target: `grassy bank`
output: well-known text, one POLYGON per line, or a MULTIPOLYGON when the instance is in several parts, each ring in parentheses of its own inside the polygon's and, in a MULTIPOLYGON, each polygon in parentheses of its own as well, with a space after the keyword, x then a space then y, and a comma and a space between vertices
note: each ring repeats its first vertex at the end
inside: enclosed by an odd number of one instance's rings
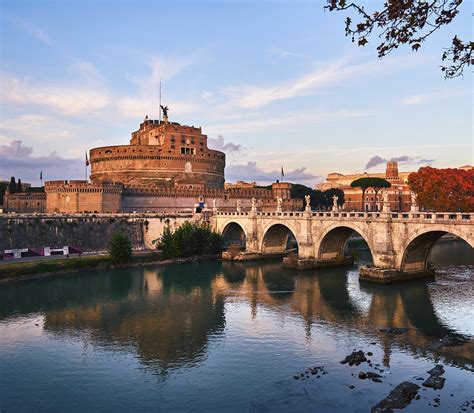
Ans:
POLYGON ((0 264, 0 284, 7 283, 29 279, 74 272, 90 269, 98 269, 121 268, 146 265, 149 264, 165 264, 181 262, 187 262, 220 258, 220 254, 208 255, 176 259, 163 260, 161 252, 157 252, 142 253, 133 255, 131 263, 118 266, 112 264, 108 256, 84 256, 80 258, 58 259, 0 264))

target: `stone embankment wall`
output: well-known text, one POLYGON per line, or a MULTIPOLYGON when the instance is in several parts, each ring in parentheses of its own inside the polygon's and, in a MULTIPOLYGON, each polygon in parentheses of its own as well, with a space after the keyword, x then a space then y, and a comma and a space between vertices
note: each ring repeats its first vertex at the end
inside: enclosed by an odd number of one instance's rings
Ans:
POLYGON ((169 215, 145 214, 86 214, 64 215, 29 214, 15 215, 9 214, 0 216, 0 251, 7 249, 27 248, 38 249, 45 247, 52 247, 73 246, 85 251, 97 251, 106 250, 112 234, 118 230, 123 230, 129 234, 134 249, 154 248, 152 241, 160 237, 166 225, 174 230, 184 222, 194 219, 192 215, 179 214, 169 215))

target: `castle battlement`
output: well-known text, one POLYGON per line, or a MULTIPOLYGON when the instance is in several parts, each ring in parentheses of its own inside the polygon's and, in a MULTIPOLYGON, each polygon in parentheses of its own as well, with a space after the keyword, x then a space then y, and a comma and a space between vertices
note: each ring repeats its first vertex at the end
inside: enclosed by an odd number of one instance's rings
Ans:
POLYGON ((119 183, 105 182, 100 183, 96 184, 88 182, 84 180, 59 180, 55 181, 45 181, 45 190, 47 193, 58 192, 94 192, 121 193, 123 189, 123 185, 119 183))

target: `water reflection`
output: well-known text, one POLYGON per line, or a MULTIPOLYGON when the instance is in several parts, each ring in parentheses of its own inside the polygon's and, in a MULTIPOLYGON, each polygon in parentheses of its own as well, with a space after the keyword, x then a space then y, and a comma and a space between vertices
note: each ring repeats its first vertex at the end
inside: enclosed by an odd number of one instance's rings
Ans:
MULTIPOLYGON (((280 262, 248 263, 213 262, 138 269, 106 271, 6 285, 0 288, 0 329, 2 320, 14 321, 15 317, 39 313, 44 314, 44 329, 46 333, 57 336, 80 335, 83 339, 96 345, 122 347, 134 351, 144 365, 162 374, 169 370, 201 363, 207 355, 209 343, 223 338, 226 325, 226 302, 246 302, 253 319, 264 309, 278 315, 297 317, 304 322, 306 338, 310 338, 314 328, 323 324, 328 329, 349 331, 355 330, 380 343, 384 350, 384 363, 388 365, 393 345, 402 347, 413 353, 441 355, 450 363, 472 363, 474 356, 472 337, 474 328, 466 334, 443 322, 438 315, 431 299, 430 284, 422 281, 399 285, 387 286, 358 282, 355 269, 349 271, 345 268, 298 272, 281 268, 280 262), (406 327, 408 333, 395 337, 379 332, 380 327, 406 327), (448 336, 457 346, 432 346, 448 336)), ((450 288, 449 295, 456 295, 456 288, 450 288)))

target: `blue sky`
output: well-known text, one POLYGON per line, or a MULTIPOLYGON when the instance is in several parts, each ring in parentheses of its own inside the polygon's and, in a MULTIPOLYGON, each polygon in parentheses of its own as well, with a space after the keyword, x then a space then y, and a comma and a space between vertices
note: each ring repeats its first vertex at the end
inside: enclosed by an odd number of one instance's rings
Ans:
MULTIPOLYGON (((85 150, 98 146, 128 143, 130 136, 145 116, 158 117, 158 86, 160 77, 163 83, 163 103, 170 106, 170 120, 202 127, 214 147, 228 152, 227 179, 270 181, 279 177, 278 172, 283 164, 288 179, 312 185, 334 170, 344 173, 363 171, 371 158, 378 156, 382 159, 401 158, 401 170, 413 170, 427 163, 441 168, 473 163, 472 122, 472 76, 469 70, 463 78, 445 80, 439 68, 441 53, 455 34, 471 40, 471 1, 465 1, 455 22, 430 38, 416 54, 405 47, 381 60, 376 57, 377 37, 364 48, 358 47, 344 36, 344 14, 324 11, 324 1, 79 1, 11 1, 1 0, 0 178, 7 179, 13 175, 35 183, 41 169, 45 179, 84 177, 83 160, 85 150)), ((371 172, 383 169, 383 163, 372 162, 371 172)))

